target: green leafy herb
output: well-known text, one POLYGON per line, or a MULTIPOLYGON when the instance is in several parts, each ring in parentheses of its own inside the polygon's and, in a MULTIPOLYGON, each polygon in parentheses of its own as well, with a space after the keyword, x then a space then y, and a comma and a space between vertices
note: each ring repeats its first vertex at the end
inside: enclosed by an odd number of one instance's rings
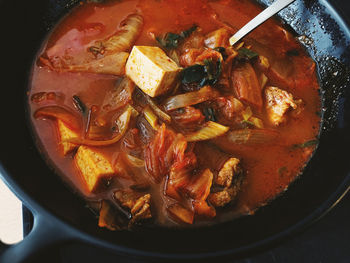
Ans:
POLYGON ((228 56, 226 52, 226 49, 223 47, 217 47, 215 48, 214 49, 214 50, 220 53, 221 53, 222 56, 225 61, 228 56))
POLYGON ((311 140, 307 141, 301 144, 297 144, 293 145, 293 148, 305 148, 313 146, 318 144, 318 140, 311 140))
POLYGON ((156 37, 156 39, 163 48, 169 49, 173 49, 177 48, 180 42, 184 39, 190 36, 197 28, 197 26, 195 25, 190 28, 181 32, 182 33, 178 34, 170 32, 164 35, 166 36, 162 37, 156 37))
POLYGON ((245 48, 240 48, 238 51, 238 59, 246 59, 250 60, 255 58, 259 56, 259 54, 249 49, 245 48))
POLYGON ((73 103, 76 109, 82 113, 85 113, 86 111, 86 106, 82 101, 77 95, 73 95, 72 100, 73 98, 73 103))
POLYGON ((253 126, 254 126, 256 125, 252 122, 247 120, 242 120, 241 123, 243 124, 247 124, 253 126))
POLYGON ((214 108, 209 107, 207 109, 206 107, 203 111, 203 112, 205 116, 205 120, 208 121, 212 121, 216 122, 217 121, 214 110, 212 109, 214 108))

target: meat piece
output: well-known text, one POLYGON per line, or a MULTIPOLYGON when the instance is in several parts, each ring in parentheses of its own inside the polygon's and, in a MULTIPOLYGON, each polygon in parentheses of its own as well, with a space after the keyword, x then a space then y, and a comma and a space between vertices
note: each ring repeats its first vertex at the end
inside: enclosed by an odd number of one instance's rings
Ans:
POLYGON ((215 102, 216 110, 217 113, 219 118, 223 118, 229 122, 233 122, 235 118, 238 114, 240 112, 243 110, 244 106, 238 99, 232 96, 228 96, 226 97, 221 97, 217 98, 215 102))
POLYGON ((197 30, 191 34, 188 38, 186 38, 179 48, 179 49, 181 53, 182 54, 186 52, 191 49, 200 49, 204 48, 204 41, 205 37, 203 35, 200 31, 200 27, 199 30, 197 27, 197 30))
POLYGON ((152 217, 150 206, 151 195, 149 194, 147 194, 137 199, 135 203, 131 209, 132 218, 130 222, 132 224, 142 220, 148 219, 152 217))
POLYGON ((125 51, 129 51, 136 40, 140 34, 142 30, 143 24, 143 17, 138 14, 131 14, 124 20, 119 24, 119 30, 115 34, 108 38, 102 41, 97 41, 93 46, 89 48, 89 51, 95 54, 99 53, 99 54, 120 52, 125 51))
POLYGON ((237 95, 239 99, 259 109, 262 107, 263 103, 262 97, 262 93, 258 79, 254 70, 250 63, 244 63, 234 68, 232 74, 233 86, 237 95))
POLYGON ((292 108, 292 109, 296 109, 297 105, 294 100, 292 94, 291 94, 284 90, 274 87, 270 86, 265 89, 266 107, 267 112, 270 122, 276 126, 277 126, 286 121, 286 117, 285 115, 288 110, 292 108))
POLYGON ((80 146, 74 158, 76 165, 80 172, 87 186, 89 192, 96 192, 100 191, 103 186, 104 188, 103 182, 111 179, 115 174, 115 172, 110 162, 105 156, 89 147, 84 146, 80 146))
POLYGON ((180 126, 181 128, 188 129, 198 128, 198 125, 201 125, 204 121, 205 118, 201 111, 191 106, 186 106, 186 107, 175 110, 171 113, 171 115, 176 124, 180 126))
POLYGON ((242 171, 239 165, 239 159, 235 158, 229 158, 223 165, 219 172, 214 180, 214 182, 217 186, 224 187, 222 190, 212 193, 207 198, 214 207, 222 207, 235 200, 239 192, 241 186, 242 180, 242 171))
POLYGON ((127 208, 130 212, 132 217, 129 223, 129 225, 130 225, 137 222, 142 220, 151 218, 152 216, 150 208, 151 195, 149 194, 144 194, 144 195, 131 190, 119 190, 114 193, 114 197, 117 201, 123 208, 127 208))
POLYGON ((215 192, 210 194, 208 197, 209 202, 215 207, 222 207, 227 205, 228 204, 233 202, 236 198, 237 197, 241 187, 242 181, 242 175, 240 174, 234 178, 230 187, 225 188, 221 191, 215 192))
POLYGON ((241 169, 239 166, 239 159, 235 158, 229 158, 224 164, 215 179, 215 183, 223 187, 230 187, 232 184, 233 179, 236 174, 240 174, 241 173, 241 169))

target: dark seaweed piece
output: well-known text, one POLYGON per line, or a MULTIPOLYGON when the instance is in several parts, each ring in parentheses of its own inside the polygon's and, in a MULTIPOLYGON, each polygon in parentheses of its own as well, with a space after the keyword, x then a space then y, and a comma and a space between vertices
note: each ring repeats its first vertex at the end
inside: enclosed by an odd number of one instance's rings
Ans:
POLYGON ((313 146, 318 144, 318 140, 314 139, 316 140, 310 140, 305 142, 301 144, 297 144, 293 145, 293 148, 305 148, 313 146))
POLYGON ((156 39, 163 48, 169 49, 173 49, 177 48, 180 42, 184 39, 190 36, 197 28, 197 26, 195 25, 190 28, 181 32, 182 33, 178 34, 170 32, 166 33, 164 37, 156 37, 156 39))
POLYGON ((80 112, 84 114, 86 111, 86 106, 82 101, 77 95, 73 95, 72 100, 73 98, 73 103, 76 109, 80 112))
POLYGON ((214 50, 220 53, 221 53, 222 56, 225 61, 228 56, 226 52, 226 49, 223 47, 217 47, 215 48, 214 49, 214 50))
POLYGON ((203 111, 205 118, 206 121, 212 121, 216 122, 217 120, 216 115, 215 117, 215 113, 213 109, 214 108, 209 107, 207 109, 206 107, 203 111))
POLYGON ((240 60, 251 60, 259 56, 259 54, 249 49, 245 48, 241 48, 238 50, 238 54, 237 58, 240 60))
POLYGON ((204 79, 206 78, 206 74, 205 67, 202 65, 197 64, 186 68, 182 71, 182 83, 185 84, 196 82, 200 82, 204 79))
POLYGON ((288 50, 286 53, 286 55, 291 56, 299 56, 299 51, 296 49, 291 49, 293 50, 288 50))

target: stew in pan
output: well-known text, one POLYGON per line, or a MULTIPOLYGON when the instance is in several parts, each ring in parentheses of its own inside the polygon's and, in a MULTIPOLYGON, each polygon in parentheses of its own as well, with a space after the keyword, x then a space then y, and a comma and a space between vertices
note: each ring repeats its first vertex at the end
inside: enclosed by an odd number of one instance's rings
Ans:
POLYGON ((316 148, 320 119, 320 99, 315 64, 293 34, 278 21, 272 18, 235 46, 229 46, 228 38, 262 9, 256 4, 247 0, 173 0, 146 0, 94 1, 80 2, 80 4, 60 22, 47 38, 33 66, 32 80, 29 92, 29 107, 40 147, 66 181, 86 199, 87 203, 98 215, 98 225, 112 230, 130 228, 136 225, 149 223, 167 226, 205 225, 229 220, 242 215, 250 214, 286 190, 289 184, 296 179, 316 148))

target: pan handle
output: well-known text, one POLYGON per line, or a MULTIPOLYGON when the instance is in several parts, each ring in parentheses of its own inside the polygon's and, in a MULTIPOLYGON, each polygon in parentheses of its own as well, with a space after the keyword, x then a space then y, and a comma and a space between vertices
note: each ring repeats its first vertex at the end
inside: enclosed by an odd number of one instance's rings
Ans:
MULTIPOLYGON (((7 245, 0 242, 0 263, 13 263, 36 262, 42 262, 37 257, 43 252, 47 251, 49 249, 78 239, 77 231, 71 227, 64 224, 49 214, 33 213, 34 221, 32 231, 20 242, 14 245, 7 245)), ((56 256, 51 254, 51 259, 56 256)), ((49 258, 46 262, 50 262, 49 258)))

